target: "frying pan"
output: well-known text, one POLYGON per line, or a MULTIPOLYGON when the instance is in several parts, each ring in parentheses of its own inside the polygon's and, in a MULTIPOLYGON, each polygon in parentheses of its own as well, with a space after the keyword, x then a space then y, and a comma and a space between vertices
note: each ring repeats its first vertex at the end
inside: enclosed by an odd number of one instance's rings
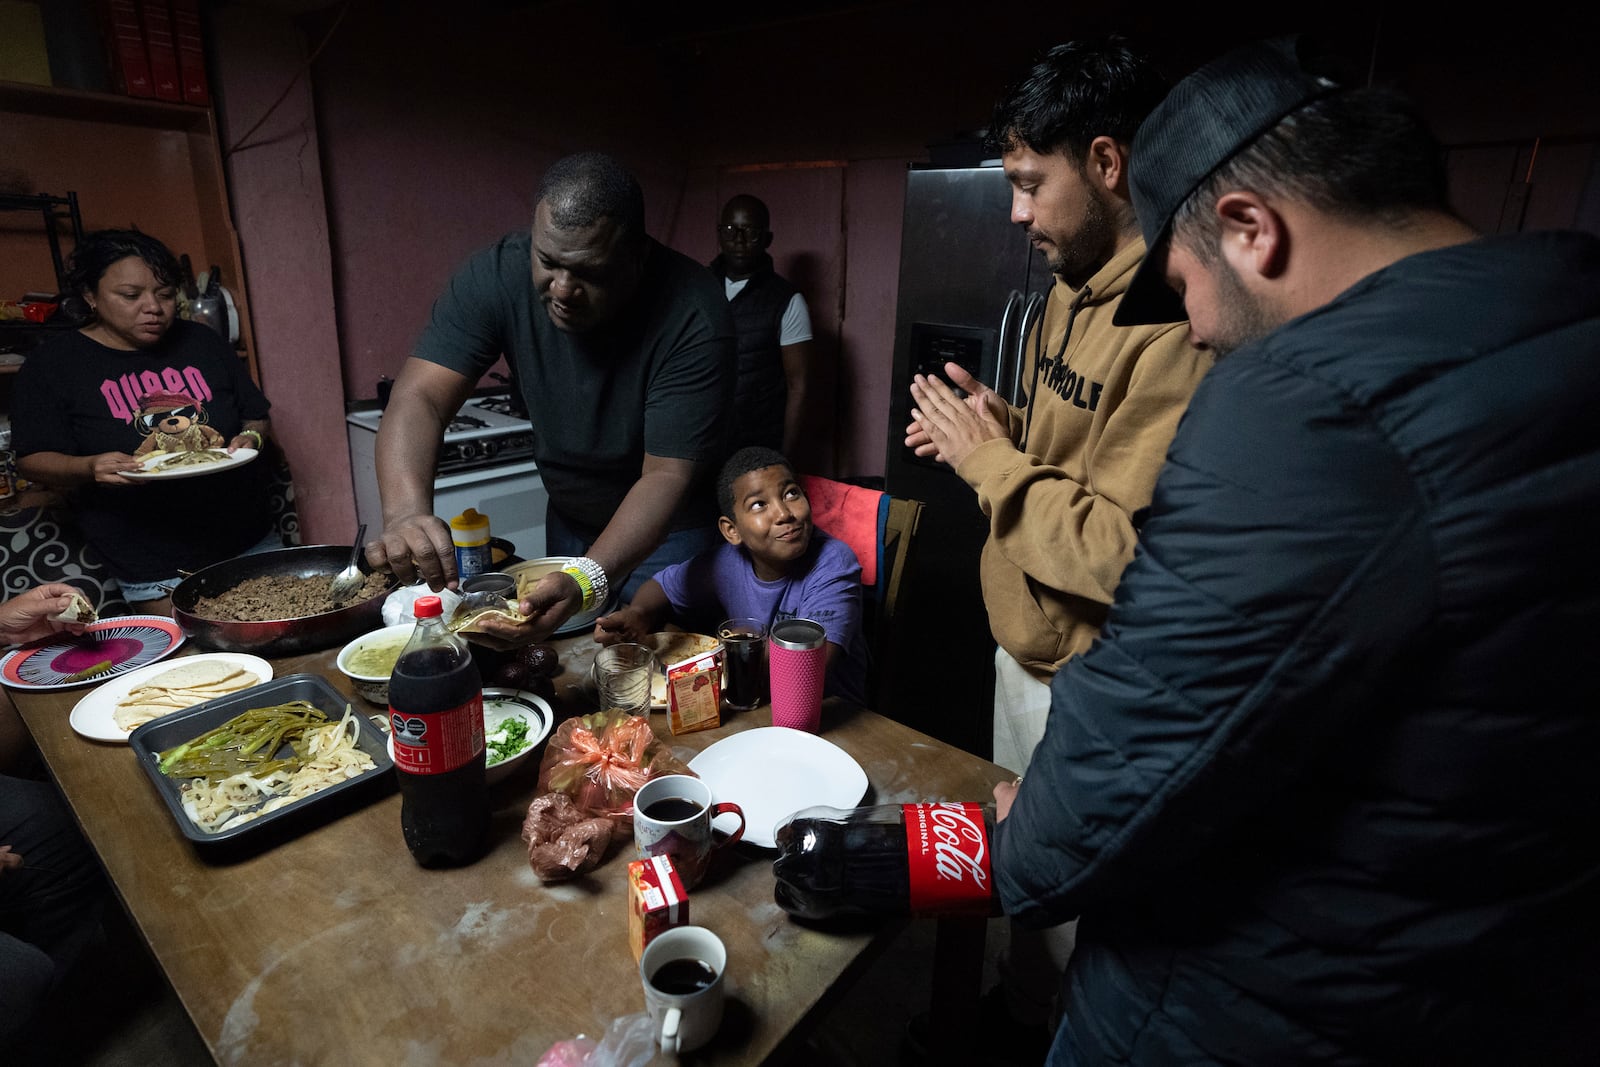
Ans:
POLYGON ((296 547, 243 556, 217 563, 183 579, 172 591, 173 616, 188 638, 204 648, 274 657, 319 650, 343 644, 358 635, 382 627, 382 607, 386 596, 399 582, 391 575, 384 594, 322 614, 290 619, 256 622, 206 619, 193 613, 200 598, 216 596, 251 578, 270 576, 286 578, 327 577, 330 581, 349 561, 351 546, 322 545, 296 547))

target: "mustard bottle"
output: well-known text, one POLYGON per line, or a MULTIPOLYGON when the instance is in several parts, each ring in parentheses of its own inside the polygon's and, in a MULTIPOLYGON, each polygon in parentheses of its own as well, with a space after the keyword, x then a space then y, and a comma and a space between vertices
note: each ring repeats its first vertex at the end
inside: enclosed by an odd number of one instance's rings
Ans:
POLYGON ((470 506, 462 513, 451 519, 449 523, 455 548, 457 570, 459 578, 466 578, 492 570, 489 518, 470 506))

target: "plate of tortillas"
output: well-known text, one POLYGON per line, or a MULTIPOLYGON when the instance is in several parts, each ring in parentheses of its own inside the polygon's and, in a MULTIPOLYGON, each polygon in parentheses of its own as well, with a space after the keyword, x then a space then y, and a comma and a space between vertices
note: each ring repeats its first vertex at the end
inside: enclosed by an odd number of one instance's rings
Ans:
POLYGON ((271 681, 274 672, 269 662, 253 655, 221 652, 200 654, 155 664, 118 677, 84 696, 72 710, 69 723, 79 735, 94 740, 126 743, 132 730, 145 722, 271 681))

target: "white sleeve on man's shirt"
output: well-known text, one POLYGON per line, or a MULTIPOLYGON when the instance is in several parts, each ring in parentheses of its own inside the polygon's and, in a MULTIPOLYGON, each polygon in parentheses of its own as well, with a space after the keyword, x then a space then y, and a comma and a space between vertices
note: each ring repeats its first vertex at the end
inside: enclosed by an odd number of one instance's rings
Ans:
POLYGON ((796 291, 791 299, 782 318, 780 332, 780 347, 812 340, 813 334, 807 306, 803 295, 796 291))

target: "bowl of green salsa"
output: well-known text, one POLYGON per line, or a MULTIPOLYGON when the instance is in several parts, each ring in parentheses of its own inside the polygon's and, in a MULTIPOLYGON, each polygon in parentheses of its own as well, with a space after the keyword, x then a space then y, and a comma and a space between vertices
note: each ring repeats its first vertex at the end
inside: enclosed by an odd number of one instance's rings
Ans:
POLYGON ((350 679, 361 696, 372 703, 387 707, 390 677, 401 652, 414 630, 414 623, 406 622, 376 630, 353 639, 342 648, 336 660, 339 670, 350 679))

